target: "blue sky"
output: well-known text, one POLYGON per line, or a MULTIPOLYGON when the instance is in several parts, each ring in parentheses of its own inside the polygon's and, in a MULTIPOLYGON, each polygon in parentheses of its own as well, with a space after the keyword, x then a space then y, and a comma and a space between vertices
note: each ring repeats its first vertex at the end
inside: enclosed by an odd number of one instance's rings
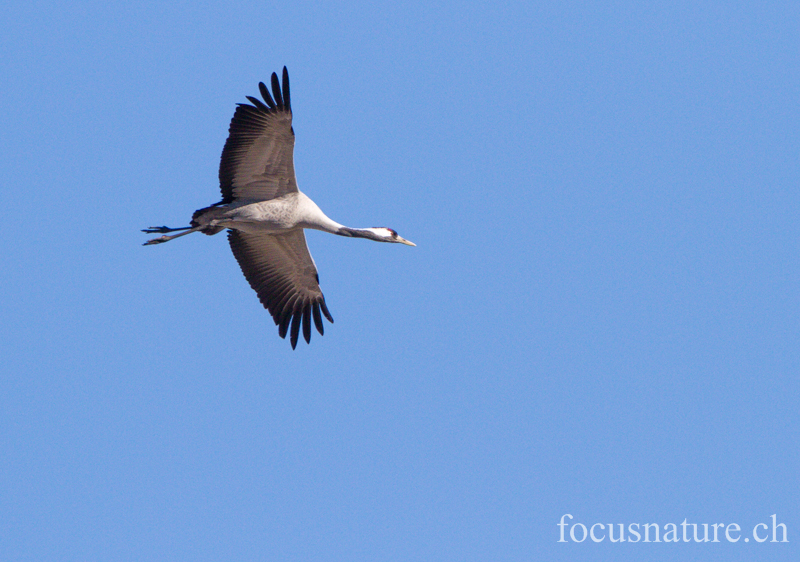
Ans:
POLYGON ((18 2, 0 15, 4 235, 0 338, 0 558, 7 560, 458 560, 797 560, 800 539, 799 358, 800 67, 800 6, 792 2, 341 3, 297 2, 112 3, 18 2), (194 210, 218 200, 217 164, 234 107, 285 64, 291 73, 298 181, 330 218, 353 227, 389 226, 418 245, 414 249, 310 232, 308 239, 335 324, 293 352, 243 278, 224 238, 193 235, 162 246, 142 247, 147 225, 185 226, 194 210), (743 530, 737 543, 557 542, 565 513, 581 524, 738 524, 743 530), (743 541, 773 514, 787 528, 789 543, 743 541))

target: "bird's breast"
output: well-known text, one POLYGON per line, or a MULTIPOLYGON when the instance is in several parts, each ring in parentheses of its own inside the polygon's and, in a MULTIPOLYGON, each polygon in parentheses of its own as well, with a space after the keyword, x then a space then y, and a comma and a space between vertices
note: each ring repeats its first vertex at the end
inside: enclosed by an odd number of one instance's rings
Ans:
POLYGON ((226 227, 253 233, 262 232, 284 232, 296 228, 298 223, 295 205, 283 199, 272 200, 245 204, 228 210, 219 224, 226 227))

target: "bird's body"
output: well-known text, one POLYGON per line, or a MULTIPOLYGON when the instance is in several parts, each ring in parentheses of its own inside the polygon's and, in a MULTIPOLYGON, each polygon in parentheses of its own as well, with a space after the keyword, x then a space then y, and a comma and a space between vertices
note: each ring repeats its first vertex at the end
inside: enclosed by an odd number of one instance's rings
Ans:
POLYGON ((308 196, 298 191, 268 201, 248 202, 237 202, 226 206, 212 207, 194 220, 201 226, 223 227, 251 233, 265 233, 276 234, 303 228, 310 228, 334 233, 342 226, 328 218, 308 196))
POLYGON ((279 327, 279 335, 284 338, 291 328, 291 345, 295 348, 301 327, 306 341, 310 342, 312 316, 318 332, 323 333, 322 314, 333 323, 320 288, 316 267, 307 247, 303 229, 314 229, 344 236, 415 245, 388 228, 349 228, 328 218, 315 203, 298 189, 293 166, 294 132, 292 128, 288 73, 284 66, 282 91, 276 74, 271 75, 274 101, 264 83, 258 84, 265 103, 248 96, 253 105, 239 104, 230 125, 229 136, 222 153, 219 177, 223 198, 220 202, 195 212, 189 228, 152 227, 143 231, 151 233, 182 232, 149 240, 145 245, 159 244, 197 231, 212 235, 228 228, 231 248, 246 278, 279 327))

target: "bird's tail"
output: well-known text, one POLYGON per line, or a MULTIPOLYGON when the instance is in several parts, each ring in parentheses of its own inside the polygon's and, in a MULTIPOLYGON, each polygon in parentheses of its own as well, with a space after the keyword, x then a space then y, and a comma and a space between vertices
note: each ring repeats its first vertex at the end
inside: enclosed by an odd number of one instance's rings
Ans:
POLYGON ((219 210, 219 206, 224 204, 221 202, 195 211, 192 216, 191 225, 193 227, 202 229, 200 231, 207 235, 214 235, 225 229, 223 227, 213 226, 208 226, 207 223, 211 220, 215 218, 219 210))

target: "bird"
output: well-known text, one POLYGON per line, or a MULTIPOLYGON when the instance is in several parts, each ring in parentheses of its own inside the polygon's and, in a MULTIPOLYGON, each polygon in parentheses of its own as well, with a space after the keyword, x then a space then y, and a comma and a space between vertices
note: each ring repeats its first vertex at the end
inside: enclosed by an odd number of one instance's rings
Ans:
POLYGON ((333 324, 333 320, 320 287, 318 271, 307 245, 304 229, 314 229, 342 236, 415 246, 392 229, 384 227, 350 228, 329 219, 312 200, 298 189, 293 160, 294 135, 288 71, 284 65, 281 84, 276 73, 271 76, 272 95, 264 82, 258 83, 262 100, 246 95, 250 103, 237 103, 220 160, 219 175, 221 201, 195 211, 188 227, 174 228, 164 226, 142 229, 146 233, 158 233, 163 235, 149 240, 143 245, 157 245, 197 231, 211 236, 227 228, 230 247, 246 279, 274 320, 281 338, 289 334, 292 349, 296 348, 301 328, 304 339, 310 344, 313 322, 320 335, 324 334, 322 315, 333 324))

